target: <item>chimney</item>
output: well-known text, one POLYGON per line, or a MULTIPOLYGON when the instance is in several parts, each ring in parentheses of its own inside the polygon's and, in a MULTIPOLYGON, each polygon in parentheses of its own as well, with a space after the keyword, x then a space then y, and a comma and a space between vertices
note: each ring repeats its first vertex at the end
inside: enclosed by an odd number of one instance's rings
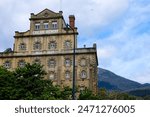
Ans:
POLYGON ((75 16, 73 15, 69 15, 69 25, 72 26, 70 27, 74 29, 75 27, 75 16))

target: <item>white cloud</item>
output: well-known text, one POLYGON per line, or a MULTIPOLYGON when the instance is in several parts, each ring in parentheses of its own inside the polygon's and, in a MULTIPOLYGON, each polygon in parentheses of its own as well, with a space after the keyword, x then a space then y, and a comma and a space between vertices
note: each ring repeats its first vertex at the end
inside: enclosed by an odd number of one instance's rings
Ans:
MULTIPOLYGON (((150 64, 149 62, 150 58, 150 52, 149 54, 150 46, 150 27, 149 29, 150 21, 149 23, 150 15, 149 17, 150 11, 150 2, 147 0, 101 0, 62 0, 62 8, 66 21, 68 21, 68 15, 73 14, 76 16, 76 25, 79 30, 79 37, 78 42, 79 40, 80 45, 84 43, 88 46, 95 42, 97 43, 99 61, 100 65, 98 66, 106 68, 122 76, 135 80, 143 82, 149 82, 150 80, 149 74, 150 64), (99 35, 103 35, 103 31, 107 31, 110 30, 110 34, 105 37, 99 37, 99 35)), ((60 0, 28 0, 30 1, 24 0, 0 0, 0 18, 1 16, 0 23, 1 27, 0 32, 1 36, 0 37, 0 51, 3 51, 5 48, 13 46, 14 39, 13 38, 15 30, 21 31, 25 31, 29 29, 29 21, 30 13, 37 13, 46 8, 48 8, 57 12, 60 10, 60 0)))

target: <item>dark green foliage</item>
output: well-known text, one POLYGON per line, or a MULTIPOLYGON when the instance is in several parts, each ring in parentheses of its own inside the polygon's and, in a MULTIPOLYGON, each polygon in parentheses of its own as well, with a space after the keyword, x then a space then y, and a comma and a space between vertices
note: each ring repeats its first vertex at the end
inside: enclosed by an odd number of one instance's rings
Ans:
POLYGON ((112 100, 134 100, 139 99, 137 97, 130 95, 126 93, 116 92, 110 92, 109 95, 109 99, 112 100))
POLYGON ((88 89, 84 89, 86 90, 81 91, 79 95, 79 100, 98 100, 99 98, 99 96, 97 95, 95 95, 92 93, 93 92, 88 89))
POLYGON ((150 95, 150 88, 148 87, 149 88, 144 88, 132 90, 128 92, 128 93, 132 95, 141 97, 145 97, 150 95))
POLYGON ((129 94, 117 92, 109 92, 105 89, 103 88, 101 89, 100 89, 98 94, 96 95, 94 95, 91 91, 87 89, 83 91, 82 92, 81 94, 80 92, 79 99, 80 100, 134 100, 139 99, 137 97, 129 95, 129 94))
POLYGON ((67 87, 66 87, 62 90, 59 86, 55 86, 53 85, 51 80, 49 80, 43 79, 46 73, 43 69, 43 66, 42 66, 38 64, 34 64, 30 65, 31 64, 26 64, 25 67, 22 68, 18 68, 11 72, 6 69, 2 67, 0 67, 0 99, 11 100, 22 100, 26 99, 30 100, 43 99, 49 100, 47 99, 70 99, 71 95, 71 89, 67 87))

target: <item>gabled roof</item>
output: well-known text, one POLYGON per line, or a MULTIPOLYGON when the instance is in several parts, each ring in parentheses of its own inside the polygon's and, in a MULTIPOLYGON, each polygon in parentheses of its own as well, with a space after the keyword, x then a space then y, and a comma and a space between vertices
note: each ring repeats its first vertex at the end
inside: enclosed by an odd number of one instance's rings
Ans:
POLYGON ((47 9, 45 9, 37 14, 31 13, 31 19, 30 17, 31 21, 33 19, 38 19, 41 18, 39 19, 43 18, 41 19, 45 18, 47 19, 48 18, 53 18, 62 17, 62 12, 57 13, 50 10, 46 8, 47 9))

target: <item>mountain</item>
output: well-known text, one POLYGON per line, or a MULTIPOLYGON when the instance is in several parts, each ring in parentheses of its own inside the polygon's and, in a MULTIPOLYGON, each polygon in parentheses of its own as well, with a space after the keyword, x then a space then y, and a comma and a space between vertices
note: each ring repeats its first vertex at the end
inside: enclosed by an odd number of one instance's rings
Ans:
POLYGON ((146 94, 149 94, 150 92, 150 84, 146 83, 147 84, 142 84, 128 79, 115 74, 115 73, 112 72, 101 68, 99 68, 98 71, 98 84, 99 88, 104 88, 110 91, 116 90, 114 91, 129 92, 129 94, 132 90, 132 94, 133 93, 135 89, 137 94, 138 90, 140 92, 145 91, 149 92, 146 94))

